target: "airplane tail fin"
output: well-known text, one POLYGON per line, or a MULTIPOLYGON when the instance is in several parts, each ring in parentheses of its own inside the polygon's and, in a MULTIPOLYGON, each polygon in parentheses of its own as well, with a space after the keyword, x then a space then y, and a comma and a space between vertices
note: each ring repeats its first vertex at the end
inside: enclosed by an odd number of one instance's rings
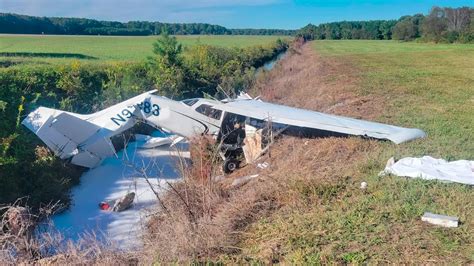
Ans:
POLYGON ((87 121, 85 116, 44 107, 40 107, 28 115, 21 123, 38 136, 51 150, 62 159, 70 159, 73 164, 91 168, 96 166, 106 157, 112 155, 115 151, 109 139, 104 138, 100 141, 96 141, 84 149, 83 144, 102 129, 94 124, 87 121))

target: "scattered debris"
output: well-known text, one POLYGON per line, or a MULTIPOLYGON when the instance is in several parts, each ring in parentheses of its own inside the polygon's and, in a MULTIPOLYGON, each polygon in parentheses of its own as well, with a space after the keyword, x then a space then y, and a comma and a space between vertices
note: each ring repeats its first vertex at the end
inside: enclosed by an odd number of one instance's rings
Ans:
POLYGON ((231 187, 237 187, 241 186, 245 184, 251 180, 259 176, 258 174, 256 174, 252 175, 246 176, 235 178, 236 179, 232 182, 231 187))
POLYGON ((256 160, 258 159, 262 152, 262 129, 258 129, 252 125, 246 124, 245 127, 245 132, 246 136, 244 140, 243 152, 247 163, 252 163, 256 160))
POLYGON ((427 222, 432 224, 451 228, 458 227, 459 223, 459 219, 458 217, 448 216, 430 213, 431 212, 425 212, 423 216, 421 218, 422 221, 427 222))
POLYGON ((129 192, 124 196, 114 201, 104 201, 99 204, 99 207, 101 210, 108 211, 120 212, 128 209, 131 207, 135 197, 135 193, 133 192, 129 192))
POLYGON ((223 175, 217 175, 219 176, 215 176, 210 179, 214 182, 219 182, 225 179, 225 176, 223 175))
POLYGON ((395 159, 396 158, 392 157, 389 159, 388 160, 385 167, 386 168, 393 166, 395 163, 395 159))
POLYGON ((363 181, 365 182, 361 182, 360 187, 360 189, 365 190, 366 190, 368 185, 367 182, 363 181))
POLYGON ((54 225, 54 232, 59 231, 65 238, 77 243, 85 233, 90 231, 103 232, 118 249, 125 250, 131 250, 143 245, 143 214, 157 205, 156 195, 152 189, 159 193, 163 193, 170 183, 175 182, 180 176, 176 170, 179 162, 175 158, 183 158, 189 160, 190 155, 185 146, 177 148, 180 150, 170 149, 168 145, 160 149, 137 149, 137 142, 130 142, 125 149, 119 152, 112 158, 108 158, 99 166, 84 173, 81 177, 81 184, 72 189, 72 204, 68 211, 56 214, 51 218, 54 225), (110 205, 114 206, 115 200, 122 197, 131 191, 135 192, 134 206, 122 212, 109 212, 103 211, 97 206, 100 201, 108 201, 110 205), (137 169, 141 171, 140 167, 146 166, 141 174, 137 173, 137 169), (147 176, 160 178, 145 178, 147 176), (157 165, 163 167, 151 167, 157 165))
POLYGON ((264 163, 259 163, 257 164, 257 168, 264 169, 266 169, 269 165, 269 163, 267 162, 262 162, 264 163))
POLYGON ((112 209, 112 211, 120 212, 129 209, 132 205, 135 197, 135 193, 133 192, 129 192, 131 193, 128 193, 123 197, 117 200, 114 205, 112 209))
POLYGON ((112 209, 111 208, 110 203, 106 201, 103 201, 99 203, 99 208, 104 211, 108 211, 112 209))
POLYGON ((429 156, 425 156, 421 158, 406 157, 396 162, 391 163, 392 157, 388 162, 383 174, 392 174, 398 176, 402 176, 414 178, 420 178, 430 180, 438 180, 450 182, 454 182, 471 185, 474 185, 474 161, 461 160, 449 162, 442 159, 436 159, 429 156))
POLYGON ((177 138, 177 136, 165 137, 154 137, 146 135, 139 134, 135 134, 135 138, 137 142, 137 147, 139 148, 148 149, 170 144, 177 138))
POLYGON ((390 168, 394 163, 395 165, 395 158, 393 157, 391 157, 387 162, 385 167, 383 171, 379 172, 378 176, 381 177, 385 176, 389 174, 390 173, 386 172, 386 169, 390 168))

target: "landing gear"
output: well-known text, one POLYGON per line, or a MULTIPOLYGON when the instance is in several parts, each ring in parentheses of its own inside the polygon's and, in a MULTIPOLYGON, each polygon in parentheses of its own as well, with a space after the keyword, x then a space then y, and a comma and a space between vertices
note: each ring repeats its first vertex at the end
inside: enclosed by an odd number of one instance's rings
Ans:
POLYGON ((223 172, 227 174, 231 173, 237 169, 239 167, 240 161, 236 159, 232 158, 228 158, 224 161, 223 166, 223 172))
POLYGON ((227 174, 231 173, 240 167, 243 156, 243 150, 241 146, 237 145, 221 144, 220 149, 220 155, 223 160, 222 169, 225 174, 227 174))
POLYGON ((217 141, 220 142, 219 147, 219 153, 223 161, 222 169, 225 174, 231 173, 239 168, 241 164, 243 157, 243 141, 245 137, 245 131, 243 127, 246 118, 244 116, 227 113, 226 114, 223 120, 217 141))

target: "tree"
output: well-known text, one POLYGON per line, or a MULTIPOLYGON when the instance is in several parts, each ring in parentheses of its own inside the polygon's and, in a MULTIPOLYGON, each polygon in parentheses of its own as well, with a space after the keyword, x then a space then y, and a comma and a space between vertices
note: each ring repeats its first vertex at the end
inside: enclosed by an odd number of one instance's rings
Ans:
POLYGON ((430 13, 424 20, 422 24, 422 32, 423 36, 428 40, 432 40, 436 42, 440 41, 443 35, 447 29, 447 21, 445 15, 445 9, 438 7, 433 7, 430 13))
POLYGON ((179 96, 185 87, 185 69, 183 68, 182 47, 174 36, 170 36, 164 31, 153 45, 153 51, 156 56, 149 58, 148 62, 149 74, 153 80, 156 87, 160 89, 164 93, 169 96, 179 96))
POLYGON ((445 15, 447 23, 447 27, 448 31, 455 31, 460 32, 468 27, 470 23, 471 17, 471 13, 470 8, 466 7, 462 7, 457 9, 449 8, 445 8, 445 15))
POLYGON ((399 40, 403 40, 407 41, 415 39, 419 37, 420 37, 420 29, 419 31, 420 24, 423 20, 424 16, 420 14, 418 14, 414 16, 408 16, 402 17, 398 23, 393 27, 393 39, 399 40))
POLYGON ((459 41, 466 43, 474 43, 474 9, 471 8, 470 13, 470 22, 468 26, 462 31, 460 37, 459 36, 459 41))
POLYGON ((168 66, 180 65, 182 62, 181 51, 182 53, 182 46, 177 40, 175 36, 170 36, 167 32, 163 32, 160 37, 153 45, 153 53, 158 56, 163 58, 168 66))

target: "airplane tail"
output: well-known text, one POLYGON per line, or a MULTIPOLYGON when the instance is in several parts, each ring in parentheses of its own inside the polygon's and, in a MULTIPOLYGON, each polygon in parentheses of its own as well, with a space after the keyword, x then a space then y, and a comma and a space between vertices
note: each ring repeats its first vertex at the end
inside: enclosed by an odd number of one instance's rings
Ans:
POLYGON ((29 114, 21 123, 34 133, 58 156, 62 159, 70 159, 73 164, 91 168, 97 166, 106 157, 113 155, 115 151, 111 142, 108 138, 97 139, 96 137, 102 128, 86 120, 86 116, 44 107, 40 107, 29 114), (89 141, 94 136, 95 142, 89 141))

